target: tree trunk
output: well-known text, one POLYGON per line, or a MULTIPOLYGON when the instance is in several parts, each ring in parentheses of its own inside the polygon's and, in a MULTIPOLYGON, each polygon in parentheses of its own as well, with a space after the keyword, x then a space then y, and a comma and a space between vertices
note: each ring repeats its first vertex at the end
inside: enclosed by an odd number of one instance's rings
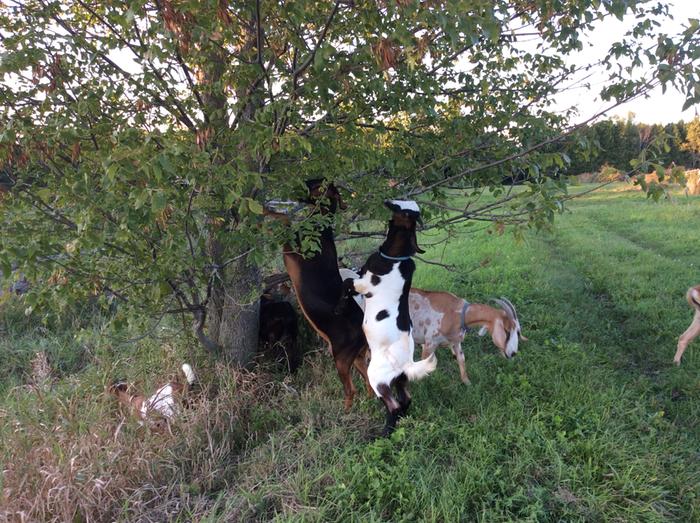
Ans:
MULTIPOLYGON (((259 269, 243 257, 219 270, 219 278, 215 281, 207 311, 206 322, 207 336, 223 350, 223 356, 233 363, 240 365, 248 365, 257 351, 259 323, 259 296, 262 282, 259 269)), ((217 135, 223 132, 231 132, 226 116, 227 99, 222 80, 222 75, 225 69, 226 56, 216 49, 212 54, 205 71, 209 88, 203 97, 210 125, 216 130, 212 148, 218 148, 217 135)), ((250 84, 244 84, 235 87, 237 99, 245 101, 242 114, 243 120, 251 120, 260 104, 256 93, 260 88, 250 84)), ((254 29, 257 21, 254 17, 245 36, 245 43, 240 52, 244 56, 248 56, 252 64, 256 55, 256 45, 260 45, 258 32, 254 29)), ((215 239, 210 238, 208 247, 210 257, 214 263, 220 266, 224 263, 224 255, 222 247, 215 239)), ((253 152, 244 150, 240 153, 246 158, 251 170, 261 169, 253 152)))
POLYGON ((250 363, 257 349, 258 341, 259 311, 259 292, 261 281, 259 269, 248 262, 243 258, 225 268, 225 273, 213 289, 207 316, 208 336, 223 349, 223 356, 232 363, 244 366, 250 363))

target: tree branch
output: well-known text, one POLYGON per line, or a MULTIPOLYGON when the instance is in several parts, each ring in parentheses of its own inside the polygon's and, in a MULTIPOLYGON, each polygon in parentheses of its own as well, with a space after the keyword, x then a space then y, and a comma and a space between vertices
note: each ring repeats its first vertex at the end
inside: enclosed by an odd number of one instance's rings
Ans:
POLYGON ((295 83, 297 78, 311 65, 320 46, 323 42, 329 29, 335 15, 338 11, 341 5, 341 1, 337 0, 331 12, 327 18, 323 28, 310 55, 293 72, 293 79, 295 83))

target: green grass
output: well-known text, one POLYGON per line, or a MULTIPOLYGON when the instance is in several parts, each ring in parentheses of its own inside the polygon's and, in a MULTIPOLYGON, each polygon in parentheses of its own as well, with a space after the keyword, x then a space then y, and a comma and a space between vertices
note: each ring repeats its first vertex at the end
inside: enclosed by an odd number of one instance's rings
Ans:
MULTIPOLYGON (((349 413, 342 412, 342 392, 330 359, 322 349, 310 354, 300 373, 281 386, 278 375, 236 373, 197 356, 188 344, 147 342, 124 348, 99 340, 76 360, 67 333, 39 331, 25 323, 0 338, 6 390, 12 390, 0 413, 25 428, 22 437, 7 423, 0 436, 16 447, 3 449, 3 456, 32 455, 32 446, 45 445, 59 470, 70 460, 72 444, 99 428, 110 452, 151 457, 151 464, 129 468, 119 455, 92 453, 98 464, 85 469, 89 474, 132 471, 116 493, 96 507, 82 500, 79 511, 103 518, 190 521, 570 521, 700 521, 700 341, 690 346, 679 369, 671 365, 677 338, 693 317, 683 297, 688 286, 700 282, 697 253, 700 199, 676 195, 672 201, 650 202, 640 193, 617 186, 572 202, 571 212, 559 217, 554 233, 531 233, 520 243, 508 234, 464 233, 424 255, 457 267, 453 272, 419 262, 414 284, 424 288, 448 290, 476 302, 506 295, 517 307, 528 340, 513 361, 501 358, 488 339, 469 334, 463 343, 472 386, 463 385, 449 349, 438 351, 439 367, 430 377, 411 386, 414 401, 411 412, 390 439, 378 439, 384 416, 376 401, 361 396, 349 413), (184 358, 194 358, 213 388, 205 405, 163 440, 129 423, 118 437, 112 437, 121 417, 107 398, 81 411, 84 394, 96 394, 111 374, 120 372, 147 387, 184 358), (60 378, 53 395, 39 400, 32 392, 17 388, 32 351, 54 347, 60 378), (68 425, 58 438, 48 429, 59 420, 68 425)), ((51 512, 35 513, 34 519, 62 519, 56 504, 51 512)), ((86 492, 78 480, 72 482, 76 498, 86 492)), ((47 492, 35 486, 38 498, 47 492)))

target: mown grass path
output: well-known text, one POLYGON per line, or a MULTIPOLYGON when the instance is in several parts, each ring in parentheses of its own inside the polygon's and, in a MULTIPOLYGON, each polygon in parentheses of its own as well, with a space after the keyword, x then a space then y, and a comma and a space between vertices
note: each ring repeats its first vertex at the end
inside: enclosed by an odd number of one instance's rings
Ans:
POLYGON ((678 334, 685 329, 692 315, 683 298, 686 287, 700 280, 697 252, 700 200, 681 197, 654 205, 637 192, 604 191, 572 204, 573 213, 561 217, 553 234, 532 234, 519 244, 507 236, 497 238, 479 232, 451 241, 442 260, 461 269, 452 273, 420 264, 415 283, 419 287, 449 290, 476 302, 504 294, 517 305, 525 333, 530 339, 513 362, 498 357, 488 340, 469 335, 464 344, 472 386, 462 386, 449 349, 439 353, 439 370, 414 387, 413 413, 390 440, 371 440, 381 422, 378 406, 367 400, 357 407, 361 412, 306 432, 301 440, 287 432, 274 438, 282 451, 273 459, 266 445, 239 465, 243 490, 255 484, 243 505, 238 498, 223 504, 222 513, 235 508, 250 518, 325 521, 700 521, 700 347, 690 347, 680 369, 671 365, 678 334), (349 421, 365 415, 373 418, 372 426, 342 427, 349 421), (264 478, 255 470, 268 459, 270 475, 264 478), (468 272, 487 257, 492 263, 479 271, 468 272))

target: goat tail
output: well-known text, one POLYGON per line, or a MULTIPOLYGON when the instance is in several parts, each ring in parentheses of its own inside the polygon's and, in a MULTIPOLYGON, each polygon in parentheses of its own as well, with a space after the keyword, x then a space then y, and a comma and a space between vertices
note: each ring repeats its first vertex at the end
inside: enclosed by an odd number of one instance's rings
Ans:
POLYGON ((403 369, 404 372, 410 381, 414 381, 419 380, 425 377, 433 371, 434 371, 437 365, 437 359, 434 353, 427 358, 417 361, 412 361, 406 364, 403 369))
POLYGON ((181 368, 186 378, 187 382, 189 385, 193 385, 197 381, 196 376, 192 368, 188 363, 184 363, 181 368))
POLYGON ((700 285, 696 286, 688 289, 686 297, 689 305, 699 311, 700 311, 700 285))

